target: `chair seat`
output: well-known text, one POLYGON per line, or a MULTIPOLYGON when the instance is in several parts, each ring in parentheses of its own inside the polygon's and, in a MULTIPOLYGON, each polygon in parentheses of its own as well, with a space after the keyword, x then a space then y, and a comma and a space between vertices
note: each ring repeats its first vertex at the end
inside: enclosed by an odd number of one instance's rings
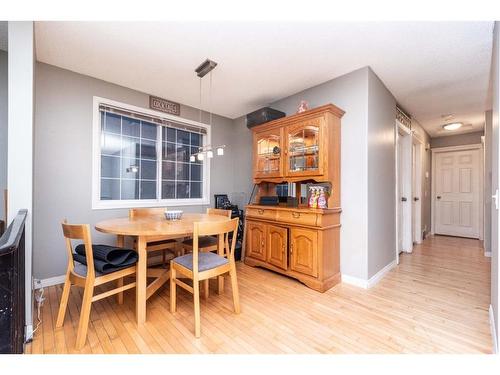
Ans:
MULTIPOLYGON (((229 263, 227 259, 211 252, 206 253, 198 253, 198 271, 200 272, 212 269, 229 263)), ((171 261, 174 262, 190 270, 194 269, 193 268, 193 254, 191 253, 183 256, 177 257, 171 261)))
MULTIPOLYGON (((85 277, 87 276, 87 266, 75 260, 74 263, 74 270, 73 268, 74 273, 75 273, 80 276, 85 277)), ((105 275, 131 267, 135 267, 135 264, 131 266, 118 267, 115 269, 104 272, 100 272, 96 270, 94 271, 95 273, 95 277, 103 276, 105 275)))
MULTIPOLYGON (((77 274, 83 277, 86 277, 87 275, 87 266, 79 262, 75 261, 74 262, 74 267, 73 271, 77 274)), ((95 271, 95 275, 96 277, 101 276, 104 274, 98 271, 95 271)))
MULTIPOLYGON (((204 237, 199 237, 198 244, 199 248, 201 248, 213 246, 217 246, 218 244, 218 240, 216 237, 210 236, 202 236, 204 237)), ((192 247, 193 247, 193 239, 189 239, 182 242, 184 245, 188 245, 192 247)))

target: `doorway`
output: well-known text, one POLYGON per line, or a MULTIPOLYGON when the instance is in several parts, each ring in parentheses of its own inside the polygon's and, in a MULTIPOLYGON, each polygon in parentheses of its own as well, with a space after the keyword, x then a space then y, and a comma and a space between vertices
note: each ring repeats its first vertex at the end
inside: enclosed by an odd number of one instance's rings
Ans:
POLYGON ((412 244, 412 166, 413 162, 412 157, 412 134, 409 129, 397 121, 395 130, 396 140, 396 180, 397 184, 396 189, 396 234, 397 238, 396 245, 396 258, 398 264, 399 262, 399 254, 402 252, 411 253, 413 247, 412 244))
POLYGON ((463 146, 438 148, 432 150, 433 155, 432 214, 433 218, 432 223, 434 234, 483 239, 483 192, 482 169, 483 161, 481 144, 463 146))

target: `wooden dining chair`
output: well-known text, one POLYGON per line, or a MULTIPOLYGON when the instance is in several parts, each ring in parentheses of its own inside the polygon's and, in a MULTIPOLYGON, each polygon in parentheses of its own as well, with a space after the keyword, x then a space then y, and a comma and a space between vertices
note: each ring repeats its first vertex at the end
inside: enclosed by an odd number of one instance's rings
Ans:
MULTIPOLYGON (((63 326, 69 297, 70 289, 72 285, 84 288, 84 291, 76 341, 76 349, 80 350, 85 344, 87 333, 92 302, 117 294, 123 295, 123 291, 136 287, 135 281, 123 286, 123 281, 124 277, 136 274, 136 267, 135 265, 106 274, 102 274, 94 270, 94 262, 90 228, 88 224, 74 225, 67 224, 66 219, 62 224, 63 233, 65 238, 68 256, 68 266, 57 319, 56 326, 58 328, 63 326), (81 264, 73 259, 73 253, 72 240, 82 240, 85 247, 86 265, 81 264), (94 295, 94 287, 116 280, 118 285, 116 288, 94 295)), ((122 297, 118 301, 122 303, 122 297)))
POLYGON ((199 285, 201 281, 229 273, 231 280, 234 307, 235 313, 240 314, 240 306, 234 254, 239 219, 237 218, 228 221, 214 222, 202 222, 194 223, 193 234, 193 249, 192 253, 181 256, 171 260, 170 281, 170 310, 173 314, 176 310, 176 286, 179 286, 193 294, 194 302, 195 330, 195 335, 198 339, 201 334, 201 327, 199 285), (218 247, 226 249, 223 256, 210 252, 199 252, 199 239, 203 236, 211 236, 218 235, 218 247), (184 278, 192 279, 192 287, 179 279, 178 276, 184 278), (229 234, 232 233, 231 247, 229 244, 229 234))
MULTIPOLYGON (((151 238, 146 245, 146 251, 153 257, 161 252, 162 256, 162 264, 167 265, 169 260, 167 257, 167 252, 171 252, 175 255, 180 255, 181 249, 178 249, 177 240, 163 237, 160 236, 151 238)), ((157 207, 153 208, 133 208, 129 210, 129 219, 137 218, 146 217, 159 214, 164 215, 164 212, 168 209, 165 207, 157 207)), ((137 241, 134 238, 134 247, 137 241)))
MULTIPOLYGON (((217 236, 205 236, 200 238, 198 243, 199 251, 204 252, 209 252, 218 250, 218 241, 217 236)), ((218 209, 212 208, 207 208, 206 213, 210 215, 218 215, 225 216, 231 219, 231 210, 218 209)), ((191 238, 182 242, 182 253, 192 252, 193 246, 193 239, 191 238)), ((203 282, 204 288, 204 297, 207 299, 209 296, 209 281, 208 279, 203 282)), ((223 281, 221 287, 223 289, 223 281)))

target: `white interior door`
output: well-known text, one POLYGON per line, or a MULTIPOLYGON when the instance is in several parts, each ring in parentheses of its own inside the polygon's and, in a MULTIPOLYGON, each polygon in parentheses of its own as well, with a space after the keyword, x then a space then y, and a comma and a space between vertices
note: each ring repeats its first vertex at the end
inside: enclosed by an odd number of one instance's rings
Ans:
POLYGON ((412 138, 411 133, 401 131, 398 135, 398 151, 397 155, 398 159, 397 163, 398 167, 398 252, 412 252, 413 247, 412 238, 412 152, 412 138))
POLYGON ((435 154, 435 216, 435 233, 440 234, 475 238, 479 238, 480 218, 480 157, 478 149, 460 151, 440 152, 435 154))

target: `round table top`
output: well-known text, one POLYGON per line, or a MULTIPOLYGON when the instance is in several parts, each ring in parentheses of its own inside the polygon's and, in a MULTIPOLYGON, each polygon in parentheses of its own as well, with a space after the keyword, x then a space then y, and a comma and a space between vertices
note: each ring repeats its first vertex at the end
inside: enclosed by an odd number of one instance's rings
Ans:
POLYGON ((164 215, 152 215, 145 217, 140 217, 131 219, 127 217, 124 218, 110 219, 99 222, 95 225, 95 229, 101 232, 118 235, 139 236, 187 236, 193 234, 193 224, 196 222, 207 222, 225 221, 230 220, 226 217, 221 215, 212 214, 190 213, 183 213, 181 220, 167 220, 164 215))

